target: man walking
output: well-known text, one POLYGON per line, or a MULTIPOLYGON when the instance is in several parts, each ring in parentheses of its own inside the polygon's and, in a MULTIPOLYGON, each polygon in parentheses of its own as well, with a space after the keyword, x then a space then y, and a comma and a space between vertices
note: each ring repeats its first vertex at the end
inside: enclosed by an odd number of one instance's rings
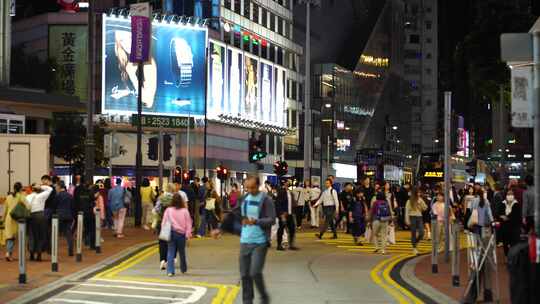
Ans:
MULTIPOLYGON (((236 233, 240 232, 240 252, 239 263, 242 285, 242 294, 243 304, 253 304, 254 294, 254 289, 254 283, 261 297, 261 303, 266 304, 270 303, 270 299, 265 286, 262 272, 264 266, 267 253, 271 227, 275 221, 276 216, 274 204, 271 198, 266 194, 260 191, 260 181, 258 177, 248 177, 245 181, 245 189, 248 193, 240 204, 240 219, 236 220, 239 216, 231 212, 220 228, 229 232, 236 233)), ((220 230, 215 230, 211 233, 216 237, 220 234, 220 230)))
POLYGON ((114 226, 115 230, 115 234, 117 238, 124 238, 123 231, 124 224, 126 213, 126 209, 124 205, 124 199, 125 191, 121 184, 123 179, 117 177, 116 181, 116 185, 114 188, 110 189, 107 196, 109 201, 108 204, 109 205, 113 215, 114 226))
POLYGON ((315 206, 322 205, 323 211, 324 221, 325 219, 324 225, 321 225, 320 231, 321 232, 315 235, 321 240, 325 231, 330 227, 333 233, 333 239, 337 239, 337 235, 335 223, 336 215, 339 211, 339 202, 337 194, 337 191, 333 189, 332 181, 329 177, 325 182, 325 186, 326 188, 318 200, 315 204, 315 206))
POLYGON ((68 252, 69 256, 73 256, 73 234, 72 230, 73 218, 73 198, 67 191, 65 183, 63 181, 59 181, 56 185, 56 191, 55 204, 57 208, 57 213, 59 221, 59 232, 64 235, 67 241, 68 245, 68 252))
POLYGON ((276 204, 277 216, 278 214, 279 227, 277 233, 277 250, 281 251, 285 250, 282 244, 285 227, 287 227, 289 240, 289 250, 298 250, 298 248, 294 246, 295 234, 295 228, 293 212, 295 205, 292 195, 291 191, 288 190, 289 184, 288 180, 282 180, 282 186, 279 190, 277 195, 276 204))
POLYGON ((353 202, 354 198, 353 191, 353 185, 350 183, 346 183, 343 191, 340 193, 339 198, 340 206, 338 215, 336 223, 336 226, 339 226, 344 217, 346 220, 346 233, 349 234, 349 229, 350 223, 348 214, 349 208, 349 207, 353 202))

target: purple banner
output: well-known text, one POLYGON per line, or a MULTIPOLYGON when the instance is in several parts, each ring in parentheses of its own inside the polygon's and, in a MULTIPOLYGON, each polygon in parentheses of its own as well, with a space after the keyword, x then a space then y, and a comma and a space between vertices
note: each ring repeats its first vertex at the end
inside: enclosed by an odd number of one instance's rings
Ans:
POLYGON ((130 62, 143 62, 148 61, 149 57, 150 49, 150 18, 143 16, 132 16, 131 19, 131 45, 130 62))

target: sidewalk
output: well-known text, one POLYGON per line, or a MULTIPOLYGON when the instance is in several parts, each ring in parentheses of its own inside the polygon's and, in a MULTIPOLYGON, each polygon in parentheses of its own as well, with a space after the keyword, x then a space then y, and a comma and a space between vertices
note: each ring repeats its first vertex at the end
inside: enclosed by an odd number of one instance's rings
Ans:
MULTIPOLYGON (((58 259, 59 271, 55 273, 51 271, 51 266, 50 255, 44 254, 42 262, 29 261, 28 256, 26 265, 27 271, 27 284, 18 284, 18 278, 19 274, 17 257, 13 262, 8 262, 4 259, 5 255, 5 248, 0 248, 0 267, 2 275, 0 275, 0 303, 5 303, 18 297, 34 289, 53 282, 68 275, 92 266, 135 245, 157 240, 157 236, 151 231, 147 231, 140 228, 126 227, 125 232, 126 238, 118 239, 112 236, 113 231, 106 229, 102 230, 102 236, 104 240, 101 247, 101 253, 97 254, 93 251, 83 246, 82 258, 82 262, 77 263, 74 256, 70 258, 67 253, 67 244, 64 237, 59 237, 58 259)), ((18 257, 17 245, 13 256, 18 257)))
MULTIPOLYGON (((462 250, 460 258, 460 287, 453 287, 452 284, 451 263, 444 263, 444 257, 439 255, 438 272, 437 274, 432 274, 431 255, 424 255, 417 260, 414 270, 414 275, 424 283, 432 287, 436 290, 459 302, 461 300, 468 282, 467 261, 466 250, 462 250)), ((500 303, 510 303, 509 284, 509 277, 502 248, 498 248, 498 266, 500 298, 501 299, 500 303)), ((493 288, 494 296, 496 296, 495 283, 493 283, 493 288)))

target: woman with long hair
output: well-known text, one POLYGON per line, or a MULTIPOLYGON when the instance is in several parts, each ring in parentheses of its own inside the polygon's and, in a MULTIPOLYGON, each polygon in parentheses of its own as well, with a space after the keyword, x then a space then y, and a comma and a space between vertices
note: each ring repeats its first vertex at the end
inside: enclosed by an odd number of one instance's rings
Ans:
POLYGON ((154 202, 156 194, 155 194, 154 190, 151 186, 148 178, 144 178, 141 185, 140 190, 142 210, 142 217, 141 221, 143 226, 143 229, 148 230, 150 229, 149 225, 151 222, 151 212, 154 206, 154 202))
POLYGON ((192 233, 192 220, 187 207, 187 203, 183 197, 179 193, 175 193, 172 198, 171 206, 165 210, 162 221, 162 228, 166 222, 171 223, 171 232, 170 239, 168 243, 167 260, 167 275, 172 277, 175 273, 175 265, 174 260, 178 252, 180 256, 180 269, 183 274, 187 271, 187 265, 185 248, 187 240, 191 239, 192 233))
POLYGON ((422 220, 424 227, 425 235, 427 240, 431 240, 431 206, 430 201, 431 203, 431 198, 429 193, 429 189, 427 189, 423 191, 419 191, 419 194, 422 199, 426 204, 426 209, 422 211, 422 220))
POLYGON ((355 191, 354 198, 348 207, 348 214, 349 220, 351 227, 351 231, 355 245, 362 246, 363 244, 359 240, 360 236, 364 235, 366 228, 366 220, 367 210, 366 200, 364 196, 364 192, 362 188, 355 191))
MULTIPOLYGON (((166 209, 172 205, 172 201, 176 190, 176 185, 173 183, 169 183, 166 188, 165 192, 159 196, 157 203, 153 210, 154 215, 155 219, 152 224, 152 228, 156 230, 158 236, 161 230, 161 223, 163 219, 166 209)), ((167 262, 167 254, 168 242, 161 240, 159 240, 159 246, 160 268, 161 270, 165 270, 167 262)))
POLYGON ((5 257, 7 261, 12 261, 12 256, 18 231, 18 226, 17 219, 12 218, 11 213, 15 208, 19 204, 23 204, 26 208, 26 203, 25 196, 21 182, 16 182, 13 187, 13 192, 8 195, 5 202, 4 212, 3 216, 4 222, 4 239, 6 242, 6 253, 5 257))
POLYGON ((210 179, 207 183, 207 187, 202 206, 205 210, 203 219, 201 217, 201 224, 199 230, 199 236, 205 236, 207 226, 210 225, 210 231, 217 228, 221 212, 221 200, 216 190, 213 182, 210 179))
POLYGON ((418 189, 413 189, 410 196, 409 200, 407 200, 405 208, 405 221, 406 225, 410 227, 411 235, 411 241, 413 249, 413 254, 416 255, 418 254, 417 245, 419 241, 423 239, 424 235, 424 228, 422 214, 427 209, 427 205, 420 195, 418 189))

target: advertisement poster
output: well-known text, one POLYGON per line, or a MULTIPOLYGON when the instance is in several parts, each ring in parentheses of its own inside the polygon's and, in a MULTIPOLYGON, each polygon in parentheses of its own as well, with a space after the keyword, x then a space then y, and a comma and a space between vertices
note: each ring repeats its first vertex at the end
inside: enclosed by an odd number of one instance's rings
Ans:
POLYGON ((279 126, 285 126, 285 112, 284 114, 285 106, 285 93, 286 83, 285 70, 283 69, 275 68, 276 79, 275 94, 275 116, 276 118, 274 122, 279 126))
POLYGON ((230 49, 228 51, 228 81, 229 85, 227 105, 223 110, 223 112, 231 114, 235 116, 240 113, 240 106, 242 95, 242 56, 241 52, 230 49))
POLYGON ((87 26, 83 25, 50 25, 49 28, 48 48, 49 58, 56 67, 56 71, 52 93, 64 95, 76 96, 83 100, 88 100, 87 82, 88 76, 87 51, 87 26))
POLYGON ((149 2, 143 3, 130 4, 131 26, 131 30, 132 38, 130 58, 130 62, 145 62, 149 59, 151 27, 150 18, 151 12, 149 2))
POLYGON ((225 85, 225 48, 215 43, 210 43, 209 56, 209 77, 208 92, 209 96, 208 105, 208 113, 218 113, 225 107, 224 101, 225 85))
POLYGON ((528 66, 526 67, 520 67, 511 69, 511 79, 512 99, 511 108, 512 126, 516 128, 533 128, 533 119, 532 115, 533 111, 533 100, 532 67, 528 66))
POLYGON ((252 119, 258 120, 260 115, 260 108, 258 94, 259 87, 258 84, 258 62, 256 59, 246 56, 244 58, 244 101, 242 106, 243 112, 246 116, 252 119))
MULTIPOLYGON (((151 49, 148 61, 143 65, 144 77, 142 93, 143 113, 148 114, 180 116, 178 115, 190 116, 204 115, 205 89, 205 52, 207 37, 207 28, 193 26, 153 22, 151 33, 151 49)), ((123 114, 136 112, 137 108, 138 87, 137 64, 129 62, 132 41, 130 19, 111 17, 103 15, 103 54, 102 113, 114 113, 123 114)))
POLYGON ((273 115, 272 111, 274 107, 273 100, 273 71, 273 66, 267 63, 261 62, 260 65, 260 76, 261 94, 262 114, 261 120, 269 122, 275 121, 275 115, 273 115))

